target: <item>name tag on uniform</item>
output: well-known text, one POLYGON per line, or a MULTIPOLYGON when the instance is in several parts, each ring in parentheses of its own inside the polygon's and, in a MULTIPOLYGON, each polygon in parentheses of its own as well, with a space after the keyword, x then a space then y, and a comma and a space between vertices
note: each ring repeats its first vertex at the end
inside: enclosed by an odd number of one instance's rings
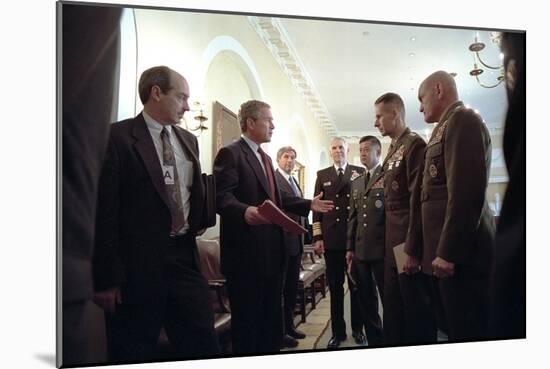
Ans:
POLYGON ((174 167, 170 165, 162 165, 163 175, 164 181, 166 185, 174 185, 175 182, 174 177, 174 167))
POLYGON ((327 181, 329 182, 325 182, 324 181, 323 186, 330 186, 331 185, 331 181, 327 181))

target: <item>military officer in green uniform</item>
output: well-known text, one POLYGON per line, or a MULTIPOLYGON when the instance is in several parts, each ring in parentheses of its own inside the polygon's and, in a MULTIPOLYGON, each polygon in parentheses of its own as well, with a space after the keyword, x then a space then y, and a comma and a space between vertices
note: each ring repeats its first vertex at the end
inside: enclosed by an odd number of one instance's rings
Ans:
POLYGON ((486 339, 488 319, 489 276, 493 254, 494 221, 485 197, 489 176, 491 157, 491 141, 489 133, 480 116, 471 109, 465 107, 459 99, 454 77, 445 72, 439 71, 432 74, 423 81, 418 91, 420 109, 427 123, 440 122, 433 130, 426 152, 421 197, 421 208, 424 245, 422 264, 423 270, 433 274, 434 291, 442 306, 442 316, 447 326, 449 338, 455 340, 486 339))
POLYGON ((350 273, 357 286, 357 294, 359 307, 369 346, 383 344, 382 322, 378 310, 378 298, 377 287, 381 295, 383 294, 385 222, 383 171, 380 164, 381 150, 381 143, 375 136, 364 136, 359 141, 361 162, 367 169, 366 174, 361 175, 352 181, 348 215, 347 240, 347 248, 346 259, 350 273))
MULTIPOLYGON (((331 140, 330 147, 330 153, 334 164, 327 168, 318 171, 314 190, 315 196, 322 192, 324 200, 332 200, 334 204, 334 209, 326 213, 313 212, 313 235, 314 247, 317 253, 323 253, 326 261, 326 271, 331 303, 331 320, 332 336, 328 344, 327 348, 336 348, 347 338, 344 317, 344 283, 346 268, 346 235, 348 210, 350 195, 351 181, 364 172, 364 168, 346 163, 349 147, 343 138, 336 137, 331 140)), ((350 288, 350 297, 352 334, 356 343, 361 345, 365 343, 366 339, 362 331, 362 324, 357 307, 354 291, 350 288)))
POLYGON ((429 276, 421 273, 420 264, 422 257, 422 233, 420 227, 420 188, 423 162, 426 143, 421 137, 406 127, 404 104, 400 96, 394 93, 386 93, 375 100, 375 110, 376 118, 375 125, 383 136, 389 136, 392 141, 383 163, 385 208, 386 213, 384 295, 383 306, 384 343, 389 344, 404 344, 436 342, 437 331, 431 307, 429 276), (404 266, 398 270, 394 255, 394 247, 404 244, 404 266))

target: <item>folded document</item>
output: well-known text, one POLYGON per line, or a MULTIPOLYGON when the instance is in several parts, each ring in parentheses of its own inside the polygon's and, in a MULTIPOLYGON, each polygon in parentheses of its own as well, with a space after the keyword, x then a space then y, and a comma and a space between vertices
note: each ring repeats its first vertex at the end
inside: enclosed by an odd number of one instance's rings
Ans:
POLYGON ((258 212, 264 217, 270 220, 274 224, 278 225, 287 231, 295 234, 300 235, 307 232, 307 230, 299 224, 290 218, 270 200, 265 200, 263 204, 258 207, 258 212))

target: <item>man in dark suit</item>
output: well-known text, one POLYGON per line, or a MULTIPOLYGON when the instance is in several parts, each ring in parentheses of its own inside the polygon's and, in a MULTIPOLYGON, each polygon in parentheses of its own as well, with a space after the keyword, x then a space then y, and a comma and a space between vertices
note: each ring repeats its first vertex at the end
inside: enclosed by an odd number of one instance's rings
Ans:
POLYGON ((367 173, 358 177, 352 182, 347 231, 347 248, 346 259, 350 273, 355 279, 361 315, 369 346, 383 344, 382 323, 378 310, 378 295, 376 286, 383 299, 383 291, 385 235, 384 189, 382 168, 380 164, 381 144, 375 136, 363 136, 359 141, 361 163, 367 167, 367 173))
POLYGON ((165 66, 158 66, 144 71, 139 82, 139 96, 144 105, 143 112, 136 117, 112 125, 107 155, 99 184, 95 264, 95 301, 106 311, 110 354, 111 359, 117 361, 149 360, 154 358, 160 331, 163 325, 176 358, 183 358, 213 355, 219 353, 207 283, 200 271, 195 236, 201 226, 204 198, 197 140, 193 135, 176 125, 188 109, 189 87, 183 76, 165 66))
MULTIPOLYGON (((344 317, 344 283, 346 268, 346 234, 351 181, 364 172, 364 168, 352 165, 347 163, 348 146, 344 138, 336 137, 331 140, 330 151, 334 165, 318 171, 315 186, 315 196, 324 192, 324 198, 334 201, 335 210, 326 214, 313 213, 313 234, 314 246, 317 253, 324 253, 326 262, 326 270, 331 300, 331 320, 332 336, 328 343, 328 348, 336 348, 347 338, 344 317)), ((351 295, 356 292, 350 288, 352 334, 357 344, 364 344, 366 339, 362 331, 362 323, 357 308, 356 297, 351 295)))
POLYGON ((491 142, 490 135, 480 116, 471 109, 465 107, 459 99, 455 81, 451 75, 443 71, 438 71, 427 77, 419 87, 418 94, 420 109, 427 123, 439 122, 432 134, 426 150, 422 188, 422 227, 424 243, 422 269, 428 273, 433 273, 433 280, 437 301, 440 301, 450 340, 467 340, 487 338, 489 299, 489 278, 493 256, 493 244, 495 229, 493 217, 485 198, 489 177, 491 158, 491 142))
POLYGON ((116 109, 113 96, 119 83, 116 77, 120 20, 122 12, 121 8, 58 3, 62 18, 62 88, 62 157, 62 294, 63 298, 62 313, 62 346, 58 350, 58 365, 86 365, 104 363, 106 359, 106 343, 103 311, 93 303, 92 262, 94 242, 97 185, 108 139, 109 124, 116 109), (93 23, 97 28, 89 26, 93 23))
POLYGON ((278 206, 295 214, 306 216, 310 210, 324 212, 332 209, 332 204, 317 197, 312 200, 306 200, 296 196, 291 197, 280 191, 277 185, 271 160, 259 145, 270 141, 274 126, 270 105, 255 99, 242 104, 239 113, 239 118, 242 134, 241 139, 220 149, 214 161, 214 174, 216 179, 217 197, 217 210, 221 217, 221 260, 222 272, 226 276, 232 316, 232 346, 234 354, 254 354, 280 351, 282 335, 282 308, 281 304, 282 274, 286 253, 283 238, 283 230, 261 215, 256 208, 266 200, 270 200, 278 206))
POLYGON ((422 236, 420 226, 420 189, 423 161, 426 144, 420 136, 410 131, 405 122, 405 109, 403 101, 399 95, 390 92, 380 96, 375 102, 375 126, 383 136, 389 136, 391 141, 390 147, 382 165, 384 174, 384 192, 386 217, 385 248, 385 260, 383 314, 384 340, 386 345, 436 342, 437 331, 432 309, 429 276, 420 272, 420 262, 422 258, 422 236), (404 244, 404 264, 403 269, 398 270, 394 254, 394 246, 404 244))
MULTIPOLYGON (((296 347, 298 344, 297 339, 301 339, 305 338, 305 334, 295 329, 294 324, 294 309, 296 304, 297 290, 301 265, 301 260, 303 251, 304 235, 298 235, 285 231, 284 234, 284 241, 286 248, 286 255, 285 266, 283 276, 283 309, 284 331, 283 342, 286 347, 296 347)), ((303 194, 296 180, 291 174, 295 166, 296 152, 291 146, 286 146, 279 149, 277 153, 277 161, 278 167, 275 172, 276 181, 280 191, 285 193, 289 196, 297 196, 302 198, 303 194)), ((289 217, 306 228, 307 218, 287 213, 289 217)))
POLYGON ((525 88, 525 45, 526 33, 504 32, 501 46, 504 57, 504 63, 508 101, 508 109, 506 117, 503 140, 503 151, 509 178, 495 238, 495 259, 491 281, 492 301, 490 332, 490 338, 526 338, 526 255, 525 222, 526 196, 526 176, 525 167, 526 163, 525 142, 526 121, 525 88))

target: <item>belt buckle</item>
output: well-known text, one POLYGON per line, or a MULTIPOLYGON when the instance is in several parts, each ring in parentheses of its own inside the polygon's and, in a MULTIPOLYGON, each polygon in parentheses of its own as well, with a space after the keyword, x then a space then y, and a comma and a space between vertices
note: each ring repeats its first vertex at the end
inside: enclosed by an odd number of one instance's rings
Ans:
POLYGON ((175 247, 177 243, 177 235, 173 233, 170 233, 168 239, 168 246, 175 247))

